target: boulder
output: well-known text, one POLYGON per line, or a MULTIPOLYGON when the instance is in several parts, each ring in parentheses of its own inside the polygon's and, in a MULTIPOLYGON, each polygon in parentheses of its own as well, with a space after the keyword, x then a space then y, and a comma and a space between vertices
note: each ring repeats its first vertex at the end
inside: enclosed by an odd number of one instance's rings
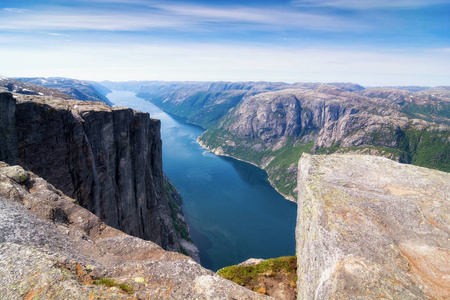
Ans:
POLYGON ((318 156, 303 154, 299 163, 298 176, 298 216, 296 232, 298 265, 298 299, 450 299, 450 174, 443 172, 410 165, 401 164, 382 157, 359 155, 340 155, 318 156))

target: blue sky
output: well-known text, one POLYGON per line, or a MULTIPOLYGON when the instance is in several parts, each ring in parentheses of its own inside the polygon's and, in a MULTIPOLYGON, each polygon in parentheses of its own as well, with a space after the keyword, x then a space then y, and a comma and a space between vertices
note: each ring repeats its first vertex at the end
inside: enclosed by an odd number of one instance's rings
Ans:
POLYGON ((314 82, 353 82, 368 86, 383 85, 450 85, 450 0, 364 0, 216 1, 88 0, 58 1, 54 0, 2 0, 0 4, 0 74, 8 77, 31 76, 59 76, 92 80, 202 80, 314 82))

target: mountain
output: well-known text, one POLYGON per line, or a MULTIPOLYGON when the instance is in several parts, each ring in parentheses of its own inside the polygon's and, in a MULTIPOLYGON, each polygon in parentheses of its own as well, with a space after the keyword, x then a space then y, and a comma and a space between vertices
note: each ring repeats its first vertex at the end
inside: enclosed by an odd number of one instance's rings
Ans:
POLYGON ((426 88, 413 93, 405 89, 377 88, 366 89, 360 85, 348 83, 296 83, 292 84, 259 82, 142 82, 131 85, 127 83, 116 83, 114 87, 134 90, 139 96, 151 101, 168 112, 184 117, 188 121, 202 126, 207 130, 199 139, 200 144, 217 154, 230 156, 250 162, 266 170, 273 185, 288 199, 295 201, 296 195, 297 162, 303 152, 318 153, 350 152, 385 156, 397 161, 433 168, 450 172, 450 93, 447 87, 426 88))
POLYGON ((57 97, 63 99, 74 99, 73 97, 68 95, 63 92, 56 89, 49 88, 31 83, 17 80, 0 76, 0 87, 3 91, 7 91, 20 94, 29 95, 36 95, 53 97, 57 97))
POLYGON ((150 119, 149 114, 126 108, 112 108, 103 103, 62 99, 55 97, 4 93, 0 93, 0 111, 2 115, 0 126, 1 139, 0 150, 0 159, 10 164, 18 164, 44 178, 69 197, 73 197, 82 207, 87 208, 107 224, 124 232, 157 243, 165 249, 190 254, 198 260, 198 251, 189 236, 189 231, 181 212, 181 203, 176 190, 165 177, 162 168, 162 143, 160 137, 160 120, 150 119))
POLYGON ((120 83, 102 82, 101 84, 113 89, 122 90, 127 90, 136 92, 139 97, 149 100, 166 111, 185 118, 190 122, 201 126, 207 128, 213 125, 232 108, 242 101, 242 98, 266 91, 282 88, 288 85, 285 83, 249 82, 164 82, 154 81, 152 82, 126 82, 120 83))
POLYGON ((46 87, 57 90, 74 98, 80 100, 98 102, 103 102, 111 106, 111 102, 107 99, 105 95, 110 91, 106 88, 97 83, 93 83, 91 82, 74 79, 55 77, 46 78, 40 77, 33 77, 31 78, 15 78, 19 81, 33 84, 46 87))

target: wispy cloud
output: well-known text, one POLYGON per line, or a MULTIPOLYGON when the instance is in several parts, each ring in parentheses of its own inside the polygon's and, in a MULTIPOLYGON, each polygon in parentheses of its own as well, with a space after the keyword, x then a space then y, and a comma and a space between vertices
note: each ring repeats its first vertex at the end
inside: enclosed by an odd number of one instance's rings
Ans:
POLYGON ((155 6, 162 10, 167 12, 174 16, 183 17, 199 23, 205 22, 214 23, 231 23, 246 24, 250 26, 266 26, 272 26, 272 29, 285 29, 296 30, 302 28, 312 30, 335 31, 362 29, 363 24, 346 20, 337 16, 308 13, 279 7, 265 8, 261 8, 241 6, 233 6, 229 7, 183 4, 178 3, 176 4, 160 4, 155 6))
POLYGON ((52 36, 65 37, 70 37, 70 35, 66 34, 59 33, 49 32, 40 32, 40 33, 52 36))
POLYGON ((266 8, 255 8, 243 6, 229 6, 223 7, 208 5, 195 5, 178 3, 174 4, 158 3, 151 5, 124 7, 123 11, 96 8, 84 9, 73 8, 69 10, 57 7, 39 8, 28 11, 24 11, 18 16, 3 16, 0 20, 0 29, 15 30, 27 30, 31 29, 56 31, 61 30, 86 30, 127 31, 140 31, 165 28, 179 31, 194 30, 216 30, 220 31, 229 29, 234 26, 238 26, 242 29, 271 31, 282 30, 313 30, 334 32, 343 30, 350 31, 359 31, 368 26, 359 22, 351 21, 335 16, 315 14, 311 14, 299 11, 276 7, 270 9, 266 8))
POLYGON ((29 11, 29 9, 17 8, 3 8, 2 10, 6 12, 15 13, 24 13, 28 11, 29 11))
POLYGON ((308 7, 329 7, 343 9, 363 10, 374 9, 412 9, 424 7, 429 6, 445 4, 450 4, 450 0, 366 0, 368 1, 362 0, 296 0, 292 1, 293 5, 308 7))

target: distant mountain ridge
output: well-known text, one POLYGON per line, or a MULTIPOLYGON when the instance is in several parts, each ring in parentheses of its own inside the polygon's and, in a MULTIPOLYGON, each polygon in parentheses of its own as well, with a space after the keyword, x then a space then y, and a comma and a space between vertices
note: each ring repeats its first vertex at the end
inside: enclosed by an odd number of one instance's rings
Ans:
POLYGON ((288 198, 295 201, 296 195, 297 162, 303 152, 318 153, 350 152, 385 156, 398 161, 450 172, 450 92, 448 87, 418 88, 416 93, 409 91, 410 87, 403 89, 381 88, 366 88, 354 83, 296 83, 292 84, 263 82, 155 82, 114 83, 115 90, 122 88, 136 92, 138 96, 151 101, 168 112, 184 117, 188 121, 208 129, 198 140, 206 148, 220 155, 227 155, 250 162, 266 170, 273 185, 288 198))
POLYGON ((76 99, 85 101, 102 102, 111 106, 113 104, 107 99, 106 95, 110 90, 94 82, 90 82, 81 80, 57 77, 43 78, 45 77, 17 78, 13 79, 4 77, 0 79, 0 86, 6 87, 8 91, 23 94, 42 95, 53 96, 65 99, 76 99))

